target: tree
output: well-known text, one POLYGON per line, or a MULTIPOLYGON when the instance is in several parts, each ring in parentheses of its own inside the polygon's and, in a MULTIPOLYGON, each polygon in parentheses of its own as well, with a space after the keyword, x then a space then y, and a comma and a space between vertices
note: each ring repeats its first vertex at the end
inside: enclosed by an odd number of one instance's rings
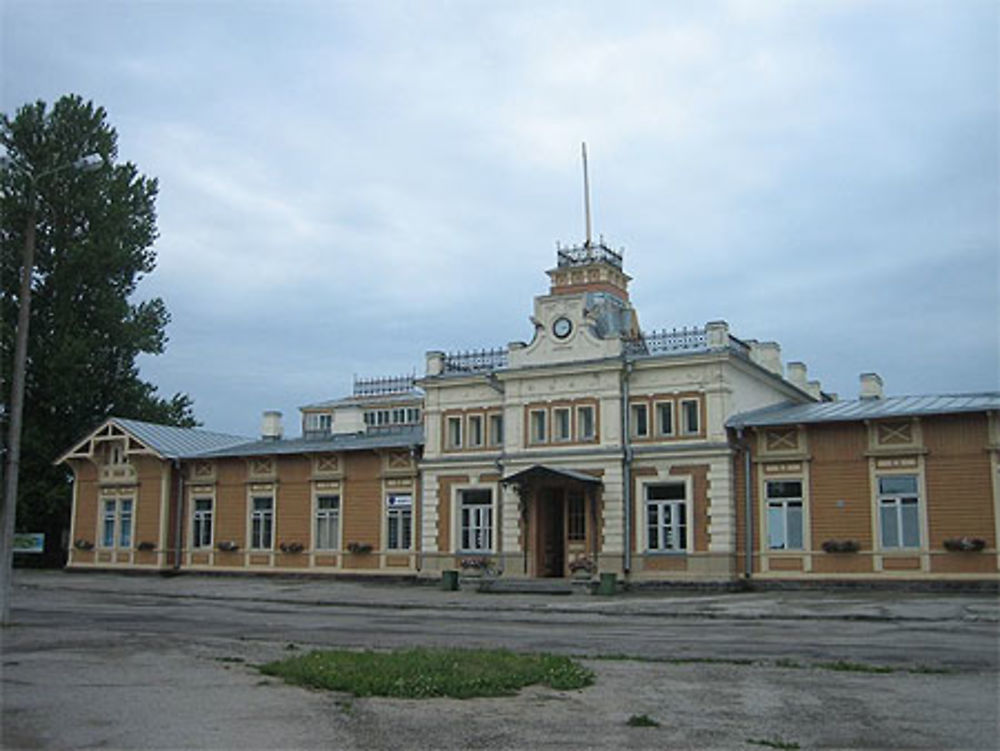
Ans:
POLYGON ((0 375, 5 416, 8 410, 23 248, 33 200, 35 207, 36 248, 32 290, 17 519, 19 530, 47 532, 47 546, 59 547, 59 533, 69 525, 70 477, 65 467, 51 464, 63 451, 110 415, 185 426, 195 426, 189 396, 158 397, 156 387, 140 378, 136 360, 139 355, 163 353, 169 316, 163 300, 132 301, 138 282, 155 267, 157 180, 142 176, 133 163, 117 164, 117 132, 107 123, 104 109, 71 94, 63 97, 50 109, 41 101, 20 107, 12 118, 4 114, 0 120, 0 139, 9 160, 0 172, 0 375), (91 173, 62 167, 95 152, 103 158, 103 165, 91 173))

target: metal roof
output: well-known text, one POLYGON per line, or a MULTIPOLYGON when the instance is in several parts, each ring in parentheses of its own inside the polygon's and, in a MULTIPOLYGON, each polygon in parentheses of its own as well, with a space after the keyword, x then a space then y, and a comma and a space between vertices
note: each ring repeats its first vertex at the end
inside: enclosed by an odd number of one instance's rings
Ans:
POLYGON ((799 404, 782 404, 737 414, 727 420, 727 426, 732 427, 780 425, 796 423, 838 422, 899 417, 1000 410, 1000 392, 985 392, 981 393, 891 397, 799 404))
POLYGON ((333 407, 354 405, 378 407, 383 404, 418 401, 424 399, 424 393, 416 389, 384 394, 362 395, 353 395, 300 406, 301 410, 329 408, 333 407))
POLYGON ((312 438, 276 439, 249 441, 216 450, 209 450, 197 455, 203 458, 321 453, 340 451, 407 447, 423 444, 423 426, 408 426, 364 433, 336 434, 321 438, 312 438))
POLYGON ((149 448, 167 458, 187 458, 211 451, 247 442, 249 437, 225 434, 193 428, 182 428, 128 419, 113 417, 110 421, 129 433, 149 448))

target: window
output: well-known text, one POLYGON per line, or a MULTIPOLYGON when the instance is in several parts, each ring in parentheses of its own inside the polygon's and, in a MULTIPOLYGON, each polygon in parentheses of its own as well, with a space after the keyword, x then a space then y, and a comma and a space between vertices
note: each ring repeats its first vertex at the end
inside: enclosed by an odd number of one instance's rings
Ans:
POLYGON ((465 490, 460 492, 460 519, 461 525, 460 544, 462 551, 490 553, 492 549, 492 499, 490 490, 465 490))
POLYGON ((330 433, 332 426, 332 416, 328 413, 306 413, 306 431, 313 432, 317 432, 330 433))
POLYGON ((687 550, 686 491, 684 483, 667 484, 646 486, 647 549, 651 551, 661 551, 668 552, 687 550))
POLYGON ((392 550, 407 550, 411 549, 412 533, 412 496, 408 495, 390 495, 387 499, 387 549, 392 550))
POLYGON ((801 550, 803 546, 803 515, 802 482, 798 480, 766 481, 765 491, 767 502, 768 547, 773 550, 801 550))
POLYGON ((104 509, 102 535, 102 541, 101 543, 103 547, 114 547, 114 538, 117 502, 114 500, 104 500, 104 509))
POLYGON ((115 547, 117 538, 117 547, 124 548, 132 548, 133 499, 104 499, 103 504, 103 514, 102 523, 101 546, 109 548, 115 547))
POLYGON ((419 423, 420 419, 420 408, 406 408, 406 421, 411 424, 415 424, 419 423))
POLYGON ((570 541, 584 541, 586 538, 586 508, 585 499, 582 493, 576 492, 568 495, 567 506, 567 539, 570 541))
POLYGON ((553 410, 553 422, 554 440, 565 442, 571 440, 571 429, 570 412, 569 408, 557 408, 553 410))
POLYGON ((491 414, 489 417, 489 439, 492 446, 502 445, 504 440, 503 433, 503 419, 501 414, 491 414))
POLYGON ((128 463, 128 459, 124 443, 116 441, 110 445, 109 456, 109 464, 114 465, 123 465, 128 463))
POLYGON ((251 549, 264 550, 270 550, 273 546, 273 497, 265 497, 257 496, 252 498, 251 527, 251 549))
POLYGON ((546 440, 546 412, 543 410, 534 410, 530 412, 530 437, 532 443, 544 443, 546 440))
POLYGON ((647 405, 642 403, 631 404, 631 433, 633 437, 645 437, 649 435, 648 426, 648 412, 647 405))
POLYGON ((674 435, 673 407, 673 402, 657 402, 655 406, 657 433, 660 436, 670 436, 674 435))
POLYGON ((480 415, 470 415, 468 419, 468 445, 471 447, 483 446, 483 417, 480 415))
POLYGON ((339 523, 340 501, 339 495, 331 495, 327 494, 316 496, 316 527, 315 548, 325 550, 335 550, 339 548, 339 523))
POLYGON ((912 548, 920 546, 919 517, 919 498, 917 475, 890 475, 878 477, 879 505, 879 515, 881 527, 881 544, 883 548, 912 548))
POLYGON ((462 444, 462 422, 461 417, 454 416, 447 418, 447 447, 453 449, 461 448, 462 444))
POLYGON ((681 400, 682 432, 686 434, 696 434, 700 432, 700 420, 699 401, 695 399, 681 400))
POLYGON ((212 532, 213 502, 211 498, 194 498, 193 503, 192 548, 212 548, 212 532))
POLYGON ((579 406, 577 412, 577 420, 578 440, 583 441, 592 441, 595 437, 594 407, 590 406, 579 406))

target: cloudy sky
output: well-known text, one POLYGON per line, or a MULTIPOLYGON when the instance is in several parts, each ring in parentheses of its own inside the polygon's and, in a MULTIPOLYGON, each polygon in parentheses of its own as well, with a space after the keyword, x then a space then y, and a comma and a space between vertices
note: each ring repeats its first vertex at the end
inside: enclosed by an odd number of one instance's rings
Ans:
POLYGON ((520 2, 90 1, 2 0, 2 111, 73 92, 104 106, 119 134, 120 155, 160 181, 158 269, 141 284, 140 294, 163 296, 173 316, 166 355, 142 360, 142 372, 165 393, 188 392, 205 427, 253 435, 262 409, 282 409, 288 433, 295 433, 299 405, 349 393, 353 377, 423 372, 425 350, 496 346, 529 338, 532 297, 545 292, 556 243, 583 240, 580 141, 589 142, 595 230, 624 250, 635 303, 645 330, 727 320, 737 337, 779 340, 786 360, 804 360, 826 390, 854 398, 860 371, 878 371, 891 394, 975 391, 998 388, 998 4, 992 0, 865 2, 520 2))

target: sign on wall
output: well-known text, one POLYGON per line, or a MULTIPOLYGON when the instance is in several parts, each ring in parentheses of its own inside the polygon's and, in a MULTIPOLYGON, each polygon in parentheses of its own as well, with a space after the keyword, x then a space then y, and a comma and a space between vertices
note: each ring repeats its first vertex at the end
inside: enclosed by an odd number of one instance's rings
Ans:
POLYGON ((15 533, 13 540, 13 552, 18 553, 43 553, 45 533, 15 533))

